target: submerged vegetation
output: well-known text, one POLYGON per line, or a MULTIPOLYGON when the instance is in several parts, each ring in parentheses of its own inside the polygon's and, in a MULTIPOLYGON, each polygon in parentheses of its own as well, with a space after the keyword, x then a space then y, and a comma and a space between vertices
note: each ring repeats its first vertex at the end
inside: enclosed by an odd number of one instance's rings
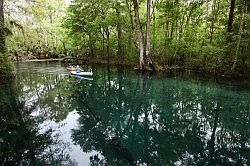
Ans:
POLYGON ((90 1, 86 0, 72 0, 71 2, 63 0, 36 0, 32 1, 18 0, 5 0, 3 5, 5 18, 4 24, 1 28, 1 34, 6 37, 6 49, 12 54, 12 58, 16 60, 21 60, 39 58, 60 58, 64 57, 81 59, 90 62, 98 62, 126 64, 140 64, 139 69, 145 69, 150 68, 154 71, 158 66, 169 67, 176 66, 195 69, 203 69, 217 72, 243 74, 249 71, 250 61, 250 18, 249 11, 250 3, 246 0, 193 0, 189 1, 175 0, 158 0, 154 1, 150 0, 122 0, 94 0, 90 1))

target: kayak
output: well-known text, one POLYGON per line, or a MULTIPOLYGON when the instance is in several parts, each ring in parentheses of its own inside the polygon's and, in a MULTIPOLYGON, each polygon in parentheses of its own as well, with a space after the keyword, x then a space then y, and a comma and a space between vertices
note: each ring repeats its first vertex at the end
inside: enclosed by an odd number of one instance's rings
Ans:
POLYGON ((82 76, 91 76, 94 74, 91 72, 81 72, 77 73, 76 71, 71 71, 72 76, 73 75, 82 76))
POLYGON ((67 70, 71 71, 75 71, 77 69, 74 67, 67 67, 67 70))
POLYGON ((82 76, 91 76, 94 74, 91 72, 81 72, 77 73, 76 71, 71 71, 72 76, 73 75, 82 76))
POLYGON ((93 77, 85 76, 71 75, 71 77, 75 77, 77 81, 86 80, 93 80, 93 77))

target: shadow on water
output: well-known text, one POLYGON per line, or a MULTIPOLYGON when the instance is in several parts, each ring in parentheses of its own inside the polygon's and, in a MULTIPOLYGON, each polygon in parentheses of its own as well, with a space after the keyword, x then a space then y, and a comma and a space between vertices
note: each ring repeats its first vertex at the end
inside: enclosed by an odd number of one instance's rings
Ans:
POLYGON ((107 69, 96 67, 82 66, 86 70, 90 70, 95 74, 90 80, 67 76, 67 71, 58 63, 54 63, 42 63, 23 64, 19 65, 19 73, 16 80, 8 80, 1 82, 0 105, 1 109, 0 122, 0 163, 6 164, 39 165, 49 164, 57 165, 84 165, 83 162, 92 165, 250 165, 250 95, 248 89, 233 83, 219 84, 210 79, 206 80, 202 77, 198 79, 189 73, 171 73, 167 77, 163 74, 137 73, 118 68, 111 68, 107 69), (74 123, 65 142, 74 142, 68 144, 61 140, 62 136, 54 131, 63 129, 66 123, 74 123), (74 111, 78 117, 67 121, 68 115, 74 111), (57 127, 47 127, 45 125, 53 122, 57 127), (79 146, 77 154, 74 158, 75 146, 79 146))
POLYGON ((1 81, 0 86, 1 92, 0 97, 0 108, 1 112, 0 117, 0 165, 59 165, 72 165, 75 163, 70 160, 69 155, 62 152, 56 152, 56 148, 62 148, 62 145, 53 138, 51 129, 45 130, 42 134, 39 130, 39 125, 42 121, 41 117, 33 117, 31 114, 31 110, 25 107, 25 102, 20 99, 21 89, 15 80, 10 79, 3 81, 1 81))
POLYGON ((73 106, 78 112, 80 116, 79 121, 79 129, 73 130, 73 135, 74 141, 82 147, 86 152, 93 150, 99 151, 105 158, 97 160, 99 164, 110 165, 197 165, 249 165, 250 144, 249 115, 249 93, 233 91, 216 84, 205 84, 195 80, 184 80, 173 78, 161 78, 153 77, 149 74, 134 74, 121 71, 110 72, 99 70, 94 81, 90 84, 82 84, 78 87, 72 89, 75 93, 73 106))

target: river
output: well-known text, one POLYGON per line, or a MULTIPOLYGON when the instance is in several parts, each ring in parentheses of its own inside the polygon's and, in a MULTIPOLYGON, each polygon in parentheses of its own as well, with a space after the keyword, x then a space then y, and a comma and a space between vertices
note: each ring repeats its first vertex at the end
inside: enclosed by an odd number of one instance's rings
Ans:
POLYGON ((0 165, 130 165, 140 165, 144 166, 169 165, 250 165, 250 86, 249 81, 245 80, 214 79, 213 77, 189 72, 173 72, 153 74, 147 73, 142 74, 128 69, 100 67, 96 66, 81 66, 84 70, 93 72, 93 77, 89 78, 70 76, 63 63, 57 62, 28 62, 16 64, 17 72, 16 78, 11 78, 0 81, 0 165))

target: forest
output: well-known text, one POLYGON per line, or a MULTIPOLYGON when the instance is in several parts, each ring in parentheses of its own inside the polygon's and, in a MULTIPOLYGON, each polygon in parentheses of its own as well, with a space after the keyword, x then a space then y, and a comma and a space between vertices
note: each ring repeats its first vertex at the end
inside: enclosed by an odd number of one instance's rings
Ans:
POLYGON ((249 13, 250 1, 246 0, 167 0, 67 0, 0 0, 0 74, 3 75, 13 72, 13 66, 10 61, 25 61, 31 59, 46 59, 59 58, 72 59, 78 63, 93 63, 125 65, 133 66, 140 70, 162 70, 174 68, 192 69, 199 71, 207 71, 222 75, 229 74, 240 76, 248 76, 250 69, 250 17, 249 13))

